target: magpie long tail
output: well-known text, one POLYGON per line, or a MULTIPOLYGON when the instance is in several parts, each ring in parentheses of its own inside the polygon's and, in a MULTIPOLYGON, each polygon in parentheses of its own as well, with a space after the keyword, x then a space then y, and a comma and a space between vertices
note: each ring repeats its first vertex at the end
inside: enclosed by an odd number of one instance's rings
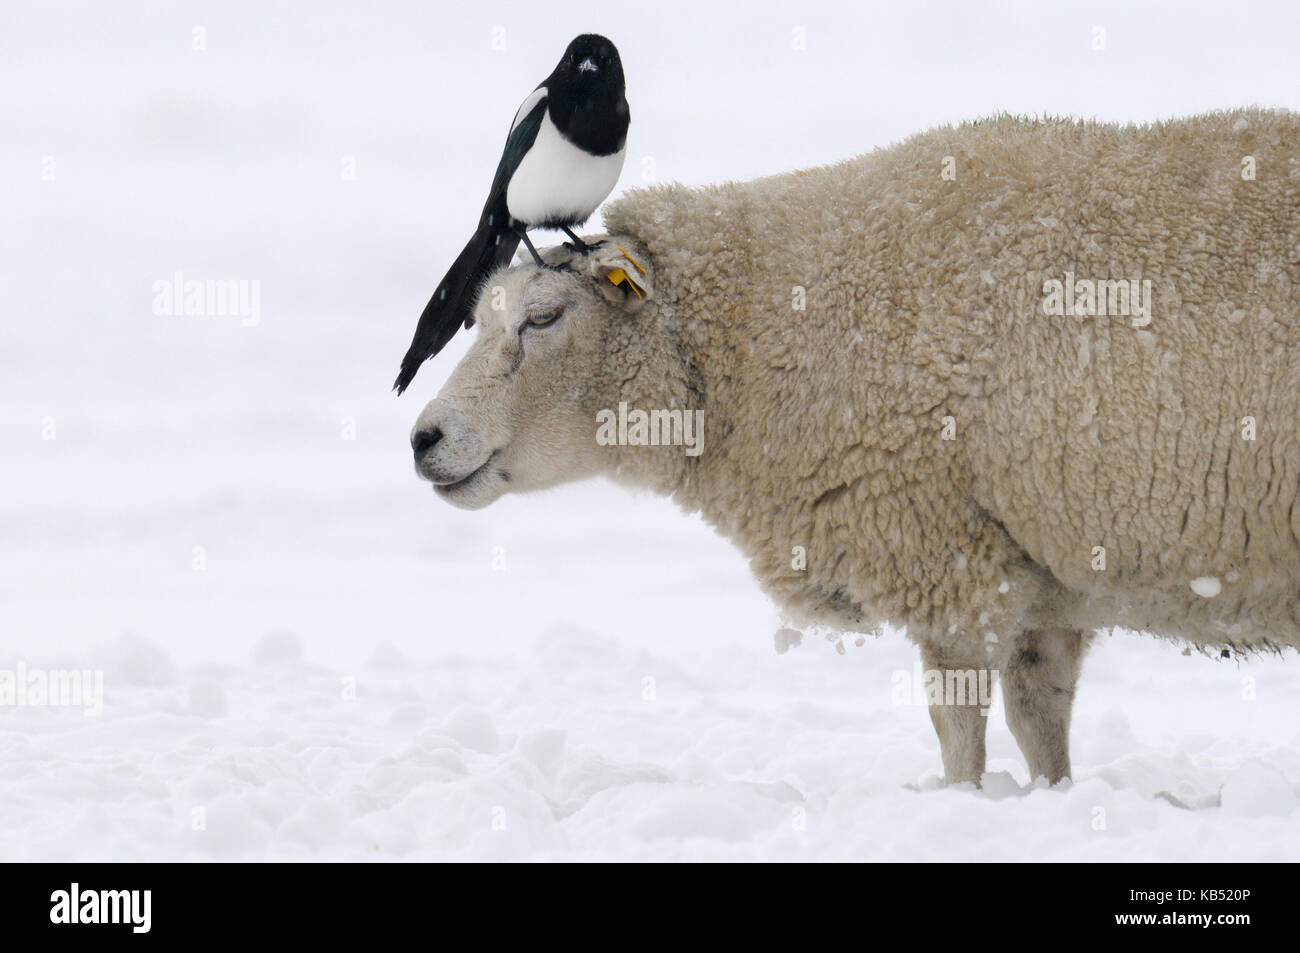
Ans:
POLYGON ((485 214, 484 221, 454 262, 436 289, 421 315, 411 344, 402 363, 393 388, 400 394, 408 387, 422 363, 437 354, 450 340, 461 326, 469 323, 483 281, 496 269, 510 263, 519 244, 519 235, 505 226, 508 215, 497 216, 491 225, 485 214))

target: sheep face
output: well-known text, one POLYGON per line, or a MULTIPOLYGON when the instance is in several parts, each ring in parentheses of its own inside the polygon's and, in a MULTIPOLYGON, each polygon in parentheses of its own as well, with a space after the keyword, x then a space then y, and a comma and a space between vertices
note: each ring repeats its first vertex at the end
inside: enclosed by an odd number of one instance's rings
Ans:
POLYGON ((411 435, 417 475, 433 484, 438 496, 464 509, 482 509, 505 493, 540 489, 599 473, 614 466, 610 448, 597 445, 594 420, 599 409, 617 404, 629 342, 635 333, 633 317, 649 297, 649 278, 636 272, 611 239, 586 257, 562 246, 543 253, 547 268, 525 263, 496 273, 487 281, 476 306, 477 339, 438 394, 419 415, 411 435), (621 268, 636 276, 642 295, 609 280, 621 268))

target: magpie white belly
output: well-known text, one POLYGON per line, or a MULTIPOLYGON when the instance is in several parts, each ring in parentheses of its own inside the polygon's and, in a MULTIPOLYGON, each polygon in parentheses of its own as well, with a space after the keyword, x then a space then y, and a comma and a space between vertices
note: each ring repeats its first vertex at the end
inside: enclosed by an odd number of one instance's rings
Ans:
POLYGON ((548 117, 544 117, 535 142, 514 173, 507 189, 507 206, 512 217, 529 226, 548 226, 581 223, 590 216, 616 185, 624 163, 626 148, 608 156, 593 156, 566 140, 548 117))

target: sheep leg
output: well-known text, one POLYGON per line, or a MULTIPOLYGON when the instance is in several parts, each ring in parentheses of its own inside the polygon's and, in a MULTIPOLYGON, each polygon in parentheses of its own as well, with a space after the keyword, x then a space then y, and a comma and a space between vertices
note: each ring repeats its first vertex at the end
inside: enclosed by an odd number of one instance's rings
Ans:
MULTIPOLYGON (((929 698, 929 713, 940 742, 946 784, 969 782, 979 786, 985 767, 986 754, 985 746, 988 700, 975 697, 948 697, 946 691, 929 698)), ((941 673, 944 686, 957 683, 968 684, 972 678, 977 685, 991 685, 991 674, 984 660, 973 663, 957 659, 932 645, 922 645, 923 664, 926 670, 941 673)))
POLYGON ((1047 628, 1024 631, 1017 640, 1001 679, 1008 726, 1027 761, 1032 778, 1044 777, 1052 784, 1070 775, 1069 732, 1072 705, 1085 644, 1083 631, 1066 628, 1047 628))

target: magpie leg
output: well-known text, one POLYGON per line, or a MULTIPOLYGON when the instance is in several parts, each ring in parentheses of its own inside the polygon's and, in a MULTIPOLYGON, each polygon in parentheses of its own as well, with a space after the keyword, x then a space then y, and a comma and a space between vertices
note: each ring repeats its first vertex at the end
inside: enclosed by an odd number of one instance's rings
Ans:
POLYGON ((547 266, 538 253, 528 236, 526 228, 516 228, 515 230, 526 246, 537 266, 544 268, 547 266))
POLYGON ((589 254, 604 241, 593 244, 586 243, 567 226, 560 226, 561 230, 566 234, 571 241, 574 248, 581 254, 585 256, 589 254))

